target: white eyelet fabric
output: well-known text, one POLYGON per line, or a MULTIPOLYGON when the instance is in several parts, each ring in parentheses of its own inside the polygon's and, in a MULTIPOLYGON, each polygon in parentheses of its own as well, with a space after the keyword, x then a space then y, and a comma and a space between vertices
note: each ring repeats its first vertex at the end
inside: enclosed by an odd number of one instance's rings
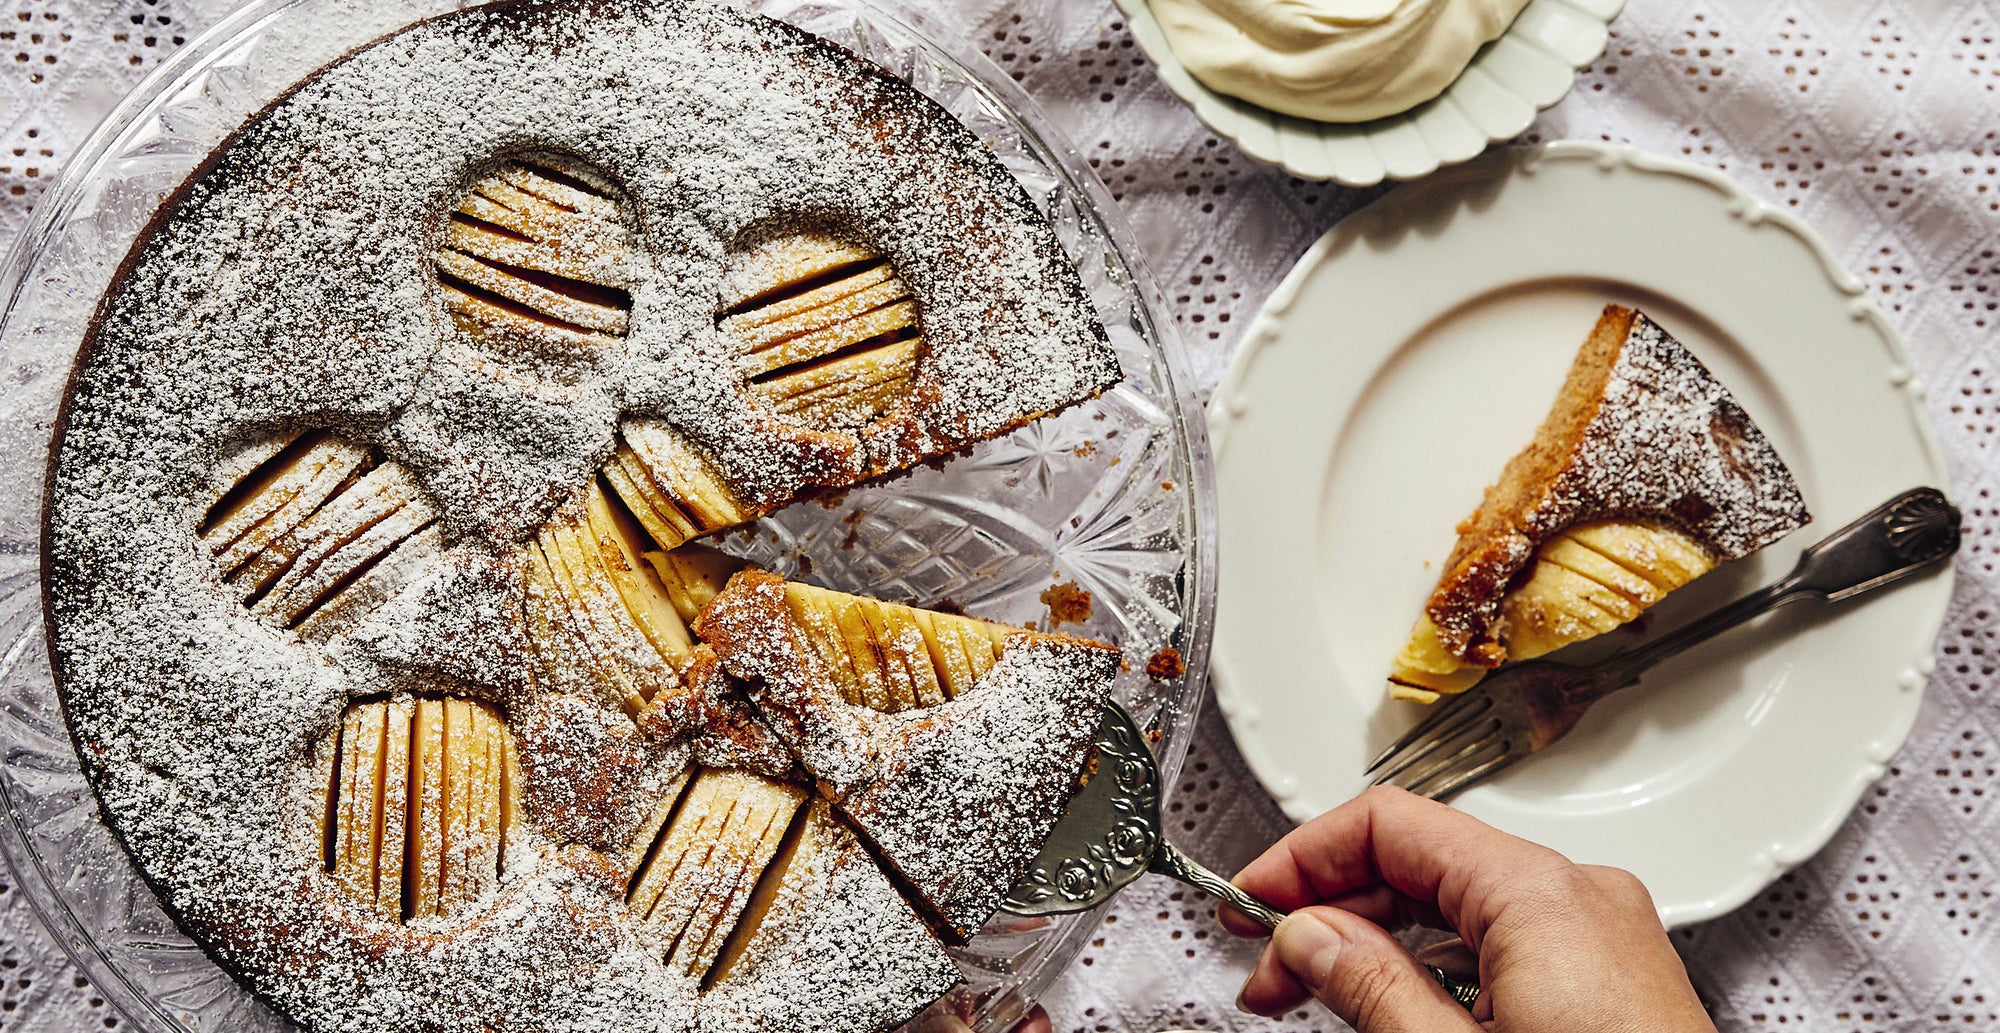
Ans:
MULTIPOLYGON (((1614 23, 1607 52, 1524 138, 1608 140, 1712 166, 1811 224, 1866 283, 1908 341, 1954 476, 1948 488, 1969 522, 1954 598, 1921 715, 1908 744, 1826 849, 1733 914, 1674 936, 1722 1030, 1896 1031, 2000 1028, 2000 601, 2000 49, 2000 10, 1984 3, 1805 3, 1794 0, 1633 0, 1614 23)), ((931 0, 927 7, 1017 77, 1062 127, 1119 200, 1176 313, 1202 391, 1213 385, 1255 308, 1306 246, 1337 219, 1378 194, 1301 181, 1253 161, 1207 132, 1156 80, 1110 0, 931 0)), ((112 104, 154 64, 227 12, 224 0, 0 0, 0 249, 13 245, 44 185, 112 104)), ((1046 1002, 1059 1031, 1272 1030, 1279 1025, 1240 1014, 1231 1005, 1256 949, 1218 932, 1207 900, 1152 878, 1129 890, 1046 1002)), ((1170 834, 1196 858, 1231 872, 1290 827, 1255 784, 1211 708, 1169 803, 1170 834)), ((0 868, 0 1033, 67 1033, 124 1026, 35 920, 12 873, 0 868)), ((1316 1006, 1284 1017, 1286 1030, 1343 1028, 1316 1006)))

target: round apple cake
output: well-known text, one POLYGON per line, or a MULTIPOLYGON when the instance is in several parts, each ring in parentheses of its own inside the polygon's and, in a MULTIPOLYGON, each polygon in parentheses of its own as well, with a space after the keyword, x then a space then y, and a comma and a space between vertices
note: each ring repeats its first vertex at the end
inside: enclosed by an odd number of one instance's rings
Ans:
POLYGON ((161 206, 102 303, 63 404, 45 506, 45 605, 63 706, 104 815, 176 921, 251 989, 312 1030, 883 1030, 902 1024, 961 981, 944 947, 974 933, 1037 850, 1079 777, 1119 653, 1106 644, 785 581, 700 541, 800 500, 939 459, 1100 393, 1121 375, 1074 268, 1024 189, 970 131, 908 85, 802 30, 715 4, 552 0, 484 5, 409 26, 320 70, 240 128, 161 206))

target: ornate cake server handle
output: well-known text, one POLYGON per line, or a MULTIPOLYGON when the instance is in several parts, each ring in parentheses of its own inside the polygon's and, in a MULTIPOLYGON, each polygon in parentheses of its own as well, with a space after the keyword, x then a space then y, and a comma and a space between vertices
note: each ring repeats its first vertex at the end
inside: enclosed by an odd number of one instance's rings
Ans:
POLYGON ((1284 918, 1285 914, 1191 859, 1169 841, 1163 840, 1147 866, 1149 871, 1169 877, 1204 891, 1272 929, 1284 918))
MULTIPOLYGON (((1275 928, 1286 915, 1188 857, 1164 837, 1160 808, 1159 770, 1144 735, 1129 712, 1115 701, 1107 701, 1084 784, 1074 795, 1027 873, 1017 880, 1000 907, 1017 915, 1038 916, 1087 910, 1106 901, 1145 872, 1168 876, 1216 897, 1269 928, 1275 928)), ((1469 1008, 1478 993, 1478 983, 1427 965, 1427 969, 1453 998, 1469 1008)))

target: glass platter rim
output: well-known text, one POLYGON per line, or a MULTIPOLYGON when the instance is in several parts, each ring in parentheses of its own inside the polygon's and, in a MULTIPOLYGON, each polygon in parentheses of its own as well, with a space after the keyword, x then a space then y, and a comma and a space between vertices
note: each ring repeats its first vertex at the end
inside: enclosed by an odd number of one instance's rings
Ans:
MULTIPOLYGON (((1018 83, 938 17, 901 0, 728 0, 731 4, 796 22, 812 13, 841 12, 859 17, 868 29, 902 33, 902 44, 956 70, 1019 138, 1019 144, 1070 196, 1091 233, 1101 234, 1112 281, 1122 286, 1156 367, 1173 469, 1186 480, 1176 524, 1185 532, 1179 573, 1182 631, 1173 637, 1184 651, 1187 672, 1162 690, 1155 722, 1163 781, 1170 792, 1182 766, 1205 687, 1215 593, 1215 506, 1207 426, 1189 380, 1185 350, 1161 290, 1138 252, 1119 207, 1064 135, 1018 83)), ((0 362, 15 359, 18 306, 86 194, 111 178, 112 165, 135 130, 162 116, 183 90, 209 76, 230 53, 285 20, 339 14, 335 0, 250 0, 168 58, 118 102, 51 182, 23 231, 0 263, 0 362)), ((0 736, 1 856, 14 872, 32 911, 114 1009, 144 1030, 186 1028, 101 946, 91 924, 71 906, 70 891, 56 885, 9 791, 15 754, 10 736, 0 736)), ((979 1003, 974 1025, 1001 1028, 1073 963, 1095 925, 1094 913, 1062 917, 1041 943, 1026 953, 1009 990, 979 1003)), ((39 547, 26 562, 33 611, 7 667, 28 660, 31 677, 52 678, 43 625, 39 547)), ((445 0, 411 8, 393 22, 397 28, 427 16, 480 5, 463 0, 445 0)), ((122 890, 152 891, 121 850, 122 871, 97 875, 122 890)), ((49 421, 26 440, 13 442, 44 456, 54 425, 49 421)), ((37 477, 27 492, 12 487, 8 495, 30 494, 28 509, 39 515, 43 482, 37 477)), ((81 803, 95 825, 104 825, 92 791, 81 803)), ((179 160, 176 184, 201 161, 197 155, 179 160)), ((65 382, 75 351, 67 344, 57 376, 65 382)), ((253 97, 245 111, 254 112, 278 93, 253 97)), ((325 61, 286 72, 293 82, 325 61)), ((18 383, 7 392, 14 405, 25 391, 18 383)), ((75 752, 59 713, 65 746, 75 752)), ((898 69, 887 70, 898 79, 912 81, 898 69)))

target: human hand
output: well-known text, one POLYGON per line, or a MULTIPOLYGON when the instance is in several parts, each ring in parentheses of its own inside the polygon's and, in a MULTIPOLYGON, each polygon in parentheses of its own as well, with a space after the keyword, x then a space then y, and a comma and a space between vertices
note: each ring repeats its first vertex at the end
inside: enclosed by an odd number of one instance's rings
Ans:
MULTIPOLYGON (((1239 1006, 1261 1015, 1277 1015, 1315 996, 1361 1033, 1444 1033, 1485 1029, 1510 1033, 1629 1031, 1715 1033, 1641 883, 1624 870, 1573 864, 1555 851, 1501 832, 1451 808, 1393 788, 1375 788, 1294 830, 1236 876, 1237 885, 1292 914, 1279 925, 1242 990, 1239 1006), (1475 961, 1482 992, 1469 1015, 1389 933, 1414 925, 1453 930, 1468 969, 1475 961)), ((1266 936, 1264 927, 1226 905, 1218 910, 1220 924, 1239 936, 1266 936)))

